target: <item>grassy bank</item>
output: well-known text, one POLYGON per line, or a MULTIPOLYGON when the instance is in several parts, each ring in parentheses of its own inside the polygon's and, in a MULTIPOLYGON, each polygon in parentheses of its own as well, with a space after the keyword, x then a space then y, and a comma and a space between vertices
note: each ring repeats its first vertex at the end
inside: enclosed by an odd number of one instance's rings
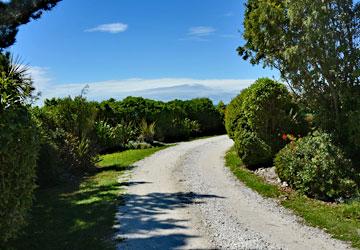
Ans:
POLYGON ((344 204, 327 203, 320 201, 308 198, 290 190, 284 190, 277 186, 267 183, 260 177, 243 167, 243 165, 240 159, 237 155, 234 149, 231 149, 226 156, 226 164, 236 177, 246 185, 263 196, 277 199, 285 207, 289 208, 296 214, 304 218, 309 225, 321 228, 338 239, 351 242, 353 247, 360 248, 360 202, 356 201, 344 204))
POLYGON ((95 175, 84 178, 75 184, 65 184, 44 190, 38 190, 36 194, 36 200, 31 215, 29 223, 22 236, 14 242, 11 243, 11 248, 20 249, 114 249, 115 245, 111 238, 115 232, 112 228, 117 207, 121 201, 120 197, 123 184, 118 182, 118 179, 126 170, 131 169, 132 164, 164 148, 162 147, 138 150, 131 150, 102 156, 101 161, 98 165, 98 171, 95 175))

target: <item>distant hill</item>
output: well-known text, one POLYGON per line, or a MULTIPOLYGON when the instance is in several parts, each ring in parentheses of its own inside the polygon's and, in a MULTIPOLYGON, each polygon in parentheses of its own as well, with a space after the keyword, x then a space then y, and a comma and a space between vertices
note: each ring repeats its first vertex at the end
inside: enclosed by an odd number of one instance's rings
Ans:
POLYGON ((177 99, 183 100, 196 98, 201 97, 207 97, 211 99, 214 103, 218 103, 221 100, 226 103, 230 102, 232 98, 236 96, 239 92, 228 92, 217 89, 212 88, 199 84, 183 84, 185 85, 180 85, 168 87, 155 88, 138 91, 128 92, 124 92, 114 98, 118 99, 122 99, 128 96, 135 96, 164 101, 168 101, 172 100, 177 99))

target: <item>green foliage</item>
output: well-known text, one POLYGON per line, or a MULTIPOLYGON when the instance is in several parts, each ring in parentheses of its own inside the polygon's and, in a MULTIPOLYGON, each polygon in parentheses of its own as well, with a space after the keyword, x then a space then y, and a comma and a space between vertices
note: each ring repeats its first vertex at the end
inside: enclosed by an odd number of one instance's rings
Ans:
POLYGON ((100 151, 104 152, 108 151, 125 149, 130 140, 134 139, 136 134, 131 125, 125 125, 120 123, 113 127, 106 122, 102 121, 96 122, 95 129, 96 137, 96 141, 100 150, 100 151))
MULTIPOLYGON (((80 174, 89 170, 94 166, 98 149, 96 144, 95 127, 95 122, 97 111, 95 104, 87 101, 84 97, 78 96, 73 99, 69 97, 68 98, 47 100, 44 107, 38 110, 34 113, 42 130, 45 145, 49 144, 53 145, 53 149, 58 153, 52 152, 53 155, 57 155, 62 171, 71 172, 76 174, 80 174)), ((45 173, 50 171, 38 169, 45 173)))
POLYGON ((55 185, 61 181, 61 178, 64 173, 64 169, 61 164, 62 160, 60 157, 59 147, 51 140, 46 138, 40 138, 40 149, 37 164, 36 180, 39 186, 44 187, 55 185))
POLYGON ((220 115, 222 123, 222 129, 224 129, 225 124, 225 120, 226 106, 223 101, 221 101, 217 104, 216 108, 220 115))
POLYGON ((33 1, 15 0, 11 0, 9 1, 0 1, 0 51, 5 48, 9 47, 15 43, 15 39, 18 32, 18 28, 19 26, 27 23, 31 20, 40 18, 43 12, 52 9, 60 0, 37 0, 33 1))
POLYGON ((112 127, 119 123, 132 124, 133 130, 138 132, 138 137, 140 135, 142 120, 146 120, 148 124, 156 123, 155 130, 154 139, 167 142, 185 140, 192 136, 201 136, 217 134, 224 132, 223 118, 219 109, 216 108, 210 100, 206 98, 202 98, 185 101, 177 100, 165 103, 165 102, 151 100, 138 97, 128 97, 121 101, 117 101, 113 99, 103 102, 98 105, 99 113, 98 120, 107 121, 112 127))
POLYGON ((114 140, 113 127, 108 124, 107 122, 103 121, 97 121, 95 125, 95 131, 96 135, 97 143, 100 148, 100 151, 104 150, 108 148, 114 147, 114 140))
POLYGON ((31 80, 26 75, 26 69, 19 66, 15 65, 9 54, 4 55, 0 53, 0 248, 3 243, 16 236, 18 232, 25 223, 27 213, 31 206, 33 197, 32 195, 35 187, 35 175, 36 161, 38 153, 38 131, 30 114, 26 105, 32 94, 33 89, 31 80))
POLYGON ((234 135, 238 127, 245 125, 245 121, 243 121, 244 115, 242 111, 242 105, 244 100, 247 96, 247 89, 243 89, 240 94, 232 100, 228 106, 227 106, 225 114, 225 126, 228 134, 230 138, 234 139, 234 135))
POLYGON ((350 155, 355 164, 354 164, 359 174, 360 172, 360 157, 359 153, 360 149, 360 125, 359 127, 360 121, 360 110, 358 109, 359 110, 350 111, 347 118, 347 122, 345 124, 344 129, 347 134, 345 136, 348 143, 345 143, 343 147, 346 152, 350 155))
POLYGON ((0 54, 0 109, 3 110, 10 107, 14 108, 16 106, 22 106, 28 102, 32 97, 32 93, 34 89, 32 85, 32 80, 28 77, 27 72, 27 68, 20 65, 18 61, 15 61, 9 53, 5 54, 0 54))
POLYGON ((244 24, 245 28, 244 35, 246 43, 243 47, 239 48, 239 53, 246 59, 250 58, 252 63, 256 64, 263 62, 265 66, 273 67, 279 70, 282 77, 291 85, 292 89, 306 106, 314 113, 314 121, 315 125, 325 131, 334 134, 336 140, 343 145, 348 145, 349 149, 353 148, 354 138, 359 137, 357 126, 348 125, 356 122, 351 120, 359 108, 360 84, 360 3, 352 0, 331 0, 327 1, 295 0, 284 1, 278 0, 248 0, 244 24))
POLYGON ((155 134, 156 123, 154 122, 150 124, 147 123, 145 119, 143 119, 140 125, 140 135, 139 137, 140 141, 148 143, 153 143, 155 134))
POLYGON ((29 221, 29 225, 25 228, 23 233, 16 240, 9 242, 8 247, 0 249, 14 249, 18 250, 27 249, 44 249, 61 250, 65 249, 110 250, 115 249, 116 242, 111 240, 115 233, 113 226, 118 207, 121 204, 123 189, 126 183, 120 183, 118 179, 125 180, 127 178, 120 178, 136 162, 164 148, 165 147, 140 150, 132 150, 101 156, 101 160, 98 164, 98 171, 84 178, 78 179, 79 182, 66 183, 53 187, 37 190, 36 197, 29 221))
POLYGON ((32 196, 35 185, 35 174, 36 162, 38 151, 38 145, 37 130, 26 108, 17 107, 16 109, 10 108, 0 111, 0 174, 0 246, 9 239, 17 235, 18 230, 25 224, 25 220, 27 213, 31 206, 33 197, 32 196))
POLYGON ((245 165, 250 166, 256 166, 261 164, 265 164, 270 162, 272 158, 271 147, 258 137, 256 133, 245 130, 239 130, 235 132, 234 138, 235 144, 235 149, 245 165))
POLYGON ((346 158, 341 149, 334 145, 330 135, 318 132, 314 132, 313 134, 298 140, 289 144, 277 154, 275 161, 276 171, 281 179, 286 182, 292 187, 302 193, 318 199, 329 200, 333 200, 339 198, 349 198, 355 195, 359 188, 354 180, 356 177, 350 160, 346 158))
POLYGON ((88 102, 83 96, 78 96, 74 98, 69 97, 61 99, 55 99, 47 100, 45 103, 44 111, 48 113, 53 124, 52 125, 56 128, 60 128, 69 133, 79 138, 79 139, 91 137, 94 131, 94 126, 97 113, 97 109, 94 103, 88 102))
POLYGON ((217 108, 210 99, 206 98, 198 98, 186 101, 179 105, 183 105, 184 107, 187 118, 193 121, 197 121, 200 127, 198 133, 203 136, 205 135, 218 134, 225 132, 224 129, 223 118, 221 114, 221 110, 217 109, 217 108))
POLYGON ((252 131, 254 131, 258 136, 260 138, 270 146, 273 155, 276 153, 285 145, 282 136, 285 133, 294 134, 305 133, 301 129, 300 123, 297 118, 298 114, 298 109, 294 103, 286 87, 282 84, 266 78, 262 78, 257 80, 254 84, 250 86, 247 92, 247 95, 243 103, 242 108, 246 122, 247 127, 252 131))
POLYGON ((261 78, 235 98, 230 104, 227 109, 226 118, 226 127, 230 136, 235 142, 236 148, 244 163, 250 166, 254 165, 263 164, 271 162, 273 157, 286 143, 281 136, 285 133, 296 134, 305 133, 306 129, 302 125, 302 119, 300 119, 298 108, 293 101, 291 96, 285 86, 268 78, 261 78))

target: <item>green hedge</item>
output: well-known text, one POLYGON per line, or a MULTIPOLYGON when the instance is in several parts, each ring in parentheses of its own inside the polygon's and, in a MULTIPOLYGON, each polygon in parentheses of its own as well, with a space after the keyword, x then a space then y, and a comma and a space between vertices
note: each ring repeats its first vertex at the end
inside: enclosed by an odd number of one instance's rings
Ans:
POLYGON ((272 156, 270 146, 263 141, 263 140, 258 137, 256 133, 245 130, 240 130, 235 132, 234 138, 235 144, 235 148, 239 156, 244 164, 248 166, 255 166, 261 164, 267 163, 272 156))
POLYGON ((244 163, 250 166, 271 162, 275 154, 286 145, 286 141, 282 137, 283 134, 294 134, 296 135, 305 133, 306 127, 298 115, 298 108, 286 87, 282 84, 267 78, 261 78, 248 88, 242 91, 229 105, 226 112, 226 127, 230 137, 235 140, 236 148, 244 163))
POLYGON ((242 107, 244 100, 247 96, 247 90, 249 89, 244 89, 238 96, 233 99, 227 107, 225 113, 225 124, 226 130, 230 138, 234 139, 234 135, 237 130, 237 128, 241 126, 241 127, 246 126, 246 121, 244 121, 244 115, 242 107))
POLYGON ((20 228, 25 224, 26 215, 31 206, 33 197, 32 195, 35 188, 35 176, 36 162, 38 151, 38 141, 37 130, 26 108, 19 107, 15 109, 9 108, 0 112, 0 179, 0 246, 9 239, 15 237, 20 228))

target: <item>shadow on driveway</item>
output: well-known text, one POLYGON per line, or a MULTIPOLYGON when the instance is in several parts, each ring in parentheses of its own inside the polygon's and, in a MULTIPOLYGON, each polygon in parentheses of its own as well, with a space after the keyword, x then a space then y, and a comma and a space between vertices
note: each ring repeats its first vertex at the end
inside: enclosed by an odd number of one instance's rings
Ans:
POLYGON ((118 239, 123 240, 118 247, 118 249, 176 249, 184 247, 189 239, 199 237, 196 235, 190 235, 182 232, 181 229, 187 229, 188 220, 172 219, 169 214, 171 210, 185 208, 192 204, 204 203, 208 199, 223 199, 223 197, 213 195, 201 194, 190 192, 179 192, 175 193, 152 193, 145 195, 139 195, 129 194, 124 196, 124 206, 121 207, 117 216, 119 225, 118 239))

